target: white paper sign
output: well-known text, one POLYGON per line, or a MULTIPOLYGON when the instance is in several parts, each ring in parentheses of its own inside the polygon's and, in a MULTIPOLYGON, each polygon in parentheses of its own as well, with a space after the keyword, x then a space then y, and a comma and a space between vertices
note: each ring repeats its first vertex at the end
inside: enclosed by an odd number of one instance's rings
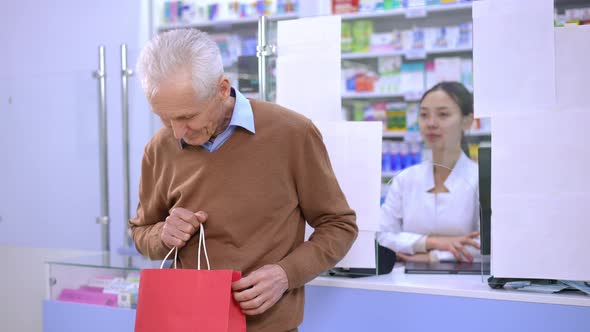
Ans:
POLYGON ((588 252, 590 252, 590 241, 586 238, 590 231, 587 206, 590 201, 590 193, 569 193, 551 192, 551 196, 546 193, 522 195, 518 194, 492 195, 491 254, 491 272, 496 277, 578 280, 590 280, 590 264, 588 264, 588 252))
POLYGON ((557 101, 559 110, 585 108, 590 111, 590 85, 588 84, 590 76, 590 25, 583 25, 581 26, 571 26, 555 29, 556 57, 555 61, 557 101))
POLYGON ((339 16, 326 16, 278 22, 277 43, 278 56, 277 61, 277 103, 302 114, 313 120, 322 121, 341 121, 345 119, 341 110, 341 65, 340 58, 341 32, 339 16))
POLYGON ((590 177, 587 172, 590 159, 587 125, 590 121, 590 111, 564 112, 554 112, 547 112, 540 116, 534 112, 511 115, 498 116, 493 119, 492 128, 492 145, 493 149, 492 160, 493 180, 491 188, 501 194, 535 193, 552 191, 569 192, 581 192, 590 191, 590 177))
POLYGON ((491 227, 492 273, 497 277, 514 277, 586 280, 590 279, 590 264, 585 264, 590 248, 590 243, 586 235, 590 233, 587 208, 590 197, 590 177, 588 171, 590 156, 588 152, 587 125, 590 121, 590 114, 588 110, 575 111, 547 112, 540 116, 534 110, 527 113, 505 114, 494 117, 492 129, 492 214, 491 227))
MULTIPOLYGON (((380 216, 381 170, 381 160, 382 126, 380 122, 327 122, 323 123, 315 123, 322 134, 334 171, 343 192, 351 208, 356 211, 357 223, 360 231, 359 236, 346 257, 337 265, 343 267, 360 267, 371 268, 375 267, 375 252, 374 235, 377 230, 380 216)), ((306 239, 313 232, 313 228, 306 226, 306 239)))
POLYGON ((375 121, 360 122, 319 122, 315 123, 322 134, 335 174, 351 208, 355 210, 359 229, 370 231, 378 231, 380 212, 381 170, 382 123, 375 121))
POLYGON ((348 254, 335 266, 340 267, 367 268, 376 268, 375 249, 375 232, 367 231, 360 231, 356 240, 348 254))
POLYGON ((476 118, 493 116, 494 114, 519 112, 523 110, 547 111, 555 106, 555 53, 553 19, 553 0, 517 1, 480 0, 473 2, 473 30, 474 36, 473 59, 475 103, 475 114, 476 118))
MULTIPOLYGON (((329 16, 278 22, 277 95, 277 103, 301 113, 314 121, 322 134, 335 174, 350 206, 357 213, 357 223, 361 231, 358 238, 346 257, 337 266, 356 267, 375 267, 374 233, 377 229, 380 209, 382 124, 378 122, 346 122, 341 111, 340 78, 341 73, 340 44, 341 29, 339 16, 329 16)), ((313 230, 308 226, 305 233, 309 236, 313 230)))

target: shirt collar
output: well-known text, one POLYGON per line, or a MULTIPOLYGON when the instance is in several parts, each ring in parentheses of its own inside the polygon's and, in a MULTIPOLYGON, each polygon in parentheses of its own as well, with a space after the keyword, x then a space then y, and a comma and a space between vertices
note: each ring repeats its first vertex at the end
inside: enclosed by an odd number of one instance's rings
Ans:
POLYGON ((252 107, 249 100, 243 96, 240 92, 232 88, 232 92, 234 93, 236 100, 231 120, 229 126, 238 126, 243 128, 255 134, 255 129, 253 112, 252 107))
MULTIPOLYGON (((227 130, 231 127, 241 127, 255 134, 255 129, 253 111, 249 100, 242 94, 237 90, 231 87, 230 96, 235 98, 236 100, 230 121, 227 130)), ((183 149, 188 145, 182 138, 179 141, 180 148, 183 149)))

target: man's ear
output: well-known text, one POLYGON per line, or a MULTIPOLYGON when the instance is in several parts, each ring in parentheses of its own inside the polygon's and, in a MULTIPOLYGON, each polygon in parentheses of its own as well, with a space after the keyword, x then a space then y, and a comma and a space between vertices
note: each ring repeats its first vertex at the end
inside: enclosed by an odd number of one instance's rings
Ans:
POLYGON ((228 76, 223 75, 222 76, 219 81, 218 88, 218 93, 222 100, 224 100, 230 96, 231 92, 231 83, 227 77, 228 76))

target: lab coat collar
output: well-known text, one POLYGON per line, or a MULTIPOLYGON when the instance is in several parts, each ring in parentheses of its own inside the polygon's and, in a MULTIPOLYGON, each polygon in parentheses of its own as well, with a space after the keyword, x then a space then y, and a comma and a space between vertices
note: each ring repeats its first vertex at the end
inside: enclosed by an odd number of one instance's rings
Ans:
MULTIPOLYGON (((462 152, 459 158, 445 182, 445 187, 451 192, 458 190, 459 188, 474 187, 473 177, 470 173, 470 169, 472 161, 462 152)), ((424 187, 423 189, 426 193, 435 187, 432 161, 427 161, 424 173, 424 187)))

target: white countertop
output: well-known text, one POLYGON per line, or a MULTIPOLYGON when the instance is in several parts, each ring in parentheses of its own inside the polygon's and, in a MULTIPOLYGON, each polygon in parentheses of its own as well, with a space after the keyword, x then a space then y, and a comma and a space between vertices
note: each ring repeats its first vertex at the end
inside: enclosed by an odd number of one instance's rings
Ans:
POLYGON ((404 274, 404 266, 396 266, 392 273, 384 275, 359 278, 327 277, 320 276, 307 284, 313 286, 323 286, 385 291, 423 294, 464 297, 500 300, 554 304, 581 306, 590 307, 590 296, 582 294, 547 294, 489 288, 486 275, 483 280, 481 275, 452 275, 404 274))

